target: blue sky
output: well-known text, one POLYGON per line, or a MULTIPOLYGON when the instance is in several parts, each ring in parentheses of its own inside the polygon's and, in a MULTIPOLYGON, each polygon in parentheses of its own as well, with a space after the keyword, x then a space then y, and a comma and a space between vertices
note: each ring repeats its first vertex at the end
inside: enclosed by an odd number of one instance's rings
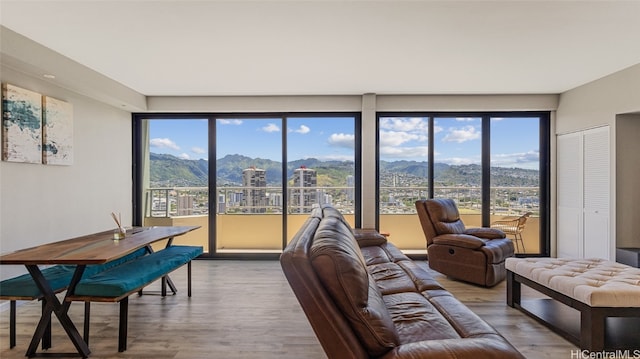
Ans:
MULTIPOLYGON (((323 160, 353 160, 354 127, 352 119, 338 118, 288 118, 286 129, 289 161, 313 157, 323 160)), ((270 159, 279 161, 282 149, 283 122, 280 118, 267 119, 217 119, 217 157, 221 158, 228 154, 241 154, 249 157, 270 159)), ((491 124, 492 166, 537 169, 539 160, 539 123, 537 118, 493 118, 491 124)), ((459 118, 435 118, 434 127, 435 161, 451 164, 479 164, 481 145, 481 118, 459 118)), ((208 159, 207 120, 151 120, 150 139, 151 153, 165 153, 187 159, 208 159)), ((390 161, 401 160, 427 161, 427 118, 387 117, 380 121, 380 151, 381 159, 390 161)))

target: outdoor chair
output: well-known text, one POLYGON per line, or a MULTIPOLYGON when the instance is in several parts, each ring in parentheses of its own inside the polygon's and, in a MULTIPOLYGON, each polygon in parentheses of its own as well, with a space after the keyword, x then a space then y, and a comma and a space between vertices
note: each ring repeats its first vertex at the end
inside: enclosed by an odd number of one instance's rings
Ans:
POLYGON ((513 236, 515 242, 517 253, 525 253, 526 251, 522 235, 526 223, 528 219, 532 213, 528 212, 523 215, 519 217, 515 218, 505 219, 495 221, 491 224, 491 228, 496 228, 501 230, 507 235, 513 236), (522 246, 522 252, 520 252, 520 243, 522 246))

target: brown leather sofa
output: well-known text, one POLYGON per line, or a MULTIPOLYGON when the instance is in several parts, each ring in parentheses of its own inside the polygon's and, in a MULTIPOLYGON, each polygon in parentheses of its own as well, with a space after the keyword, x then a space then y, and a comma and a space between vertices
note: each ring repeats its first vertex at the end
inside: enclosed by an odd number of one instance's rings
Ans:
POLYGON ((525 358, 492 327, 471 311, 437 283, 425 268, 407 257, 383 236, 373 230, 352 230, 337 209, 325 206, 314 210, 286 248, 280 258, 283 271, 319 340, 328 358, 414 358, 525 358))
POLYGON ((466 228, 460 217, 456 204, 452 199, 429 199, 416 201, 415 204, 420 222, 424 231, 427 243, 428 265, 433 269, 452 278, 488 287, 494 286, 506 278, 505 259, 514 256, 514 245, 501 230, 493 228, 466 228))

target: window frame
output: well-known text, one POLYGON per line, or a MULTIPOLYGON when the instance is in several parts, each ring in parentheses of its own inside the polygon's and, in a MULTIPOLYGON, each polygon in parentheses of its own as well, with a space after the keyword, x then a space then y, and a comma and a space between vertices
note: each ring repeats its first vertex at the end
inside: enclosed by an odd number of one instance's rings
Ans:
MULTIPOLYGON (((235 112, 231 113, 221 112, 174 112, 170 113, 132 113, 132 208, 133 212, 132 225, 137 226, 142 226, 144 222, 143 203, 144 190, 143 185, 143 146, 149 146, 143 142, 143 123, 147 120, 178 119, 207 119, 209 123, 208 130, 208 158, 216 159, 216 121, 221 118, 228 119, 247 119, 278 118, 282 120, 283 128, 286 128, 288 118, 305 118, 352 117, 354 121, 354 178, 354 204, 355 226, 360 227, 361 221, 362 191, 361 187, 362 165, 362 112, 275 112, 245 113, 235 112)), ((279 259, 279 253, 216 253, 216 216, 210 214, 208 220, 209 230, 208 238, 210 251, 200 257, 207 258, 252 259, 279 259)), ((217 161, 209 164, 209 198, 216 187, 217 161)), ((282 131, 282 153, 283 169, 287 167, 287 131, 282 131)), ((282 241, 282 249, 286 248, 288 235, 286 210, 282 217, 283 234, 282 241)), ((216 213, 217 201, 209 200, 209 213, 216 213)), ((286 174, 286 169, 283 173, 283 193, 287 193, 288 188, 286 174)), ((284 201, 283 206, 287 206, 289 198, 283 196, 284 201)))
MULTIPOLYGON (((379 179, 380 145, 380 119, 386 117, 421 117, 428 118, 428 155, 426 159, 428 167, 428 198, 434 198, 434 119, 441 117, 474 117, 481 118, 482 122, 481 146, 482 184, 481 192, 482 204, 482 226, 488 227, 490 223, 491 179, 490 170, 491 152, 491 118, 499 117, 504 118, 514 118, 535 117, 539 118, 539 149, 540 153, 539 168, 540 184, 539 188, 540 198, 540 226, 539 231, 540 253, 530 254, 517 254, 517 256, 538 257, 550 257, 550 213, 551 197, 550 193, 551 183, 550 171, 551 135, 551 111, 507 111, 475 112, 471 111, 457 112, 405 111, 378 111, 376 115, 376 178, 379 179)), ((375 196, 376 200, 376 210, 375 227, 379 230, 380 214, 380 181, 376 180, 375 196)))

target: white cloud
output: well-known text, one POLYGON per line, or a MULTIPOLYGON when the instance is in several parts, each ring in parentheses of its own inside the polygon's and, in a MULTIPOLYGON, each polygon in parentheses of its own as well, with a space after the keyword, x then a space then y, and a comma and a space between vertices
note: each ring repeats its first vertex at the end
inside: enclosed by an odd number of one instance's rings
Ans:
POLYGON ((339 154, 326 154, 328 155, 316 156, 312 156, 315 158, 322 161, 353 161, 354 159, 353 155, 339 154))
POLYGON ((192 147, 191 150, 194 153, 199 154, 203 154, 207 152, 205 149, 198 147, 192 147))
POLYGON ((380 155, 387 158, 410 158, 408 159, 417 158, 422 158, 426 161, 428 154, 428 146, 402 147, 386 146, 380 148, 380 155))
POLYGON ((435 161, 445 163, 451 165, 464 165, 475 164, 479 164, 482 162, 478 159, 462 157, 450 157, 452 158, 438 159, 435 161))
POLYGON ((161 148, 167 148, 175 150, 180 150, 180 148, 175 142, 168 138, 153 138, 155 139, 150 139, 149 143, 150 147, 161 148))
POLYGON ((328 140, 329 144, 339 147, 352 148, 354 148, 354 143, 355 137, 353 134, 336 133, 336 134, 331 134, 328 140))
POLYGON ((306 134, 310 132, 310 128, 309 127, 304 125, 300 125, 299 129, 291 130, 291 132, 294 132, 302 134, 306 134))
POLYGON ((183 153, 177 156, 182 159, 189 160, 190 158, 190 157, 187 153, 183 153))
POLYGON ((266 126, 262 127, 262 129, 263 131, 271 133, 272 132, 279 132, 280 130, 280 129, 277 125, 273 123, 270 123, 266 126))
POLYGON ((443 139, 444 142, 454 142, 461 143, 472 140, 476 140, 480 138, 480 132, 478 132, 474 126, 469 125, 462 128, 449 128, 448 133, 443 139))
POLYGON ((391 117, 389 118, 382 118, 380 122, 380 128, 383 129, 392 131, 415 132, 415 131, 427 133, 428 129, 428 120, 424 118, 399 118, 391 117))
POLYGON ((539 151, 531 150, 531 151, 515 153, 503 154, 498 154, 492 155, 491 164, 492 166, 501 167, 515 167, 524 168, 535 169, 539 168, 539 162, 540 158, 539 151))
POLYGON ((242 120, 234 119, 218 119, 218 123, 222 125, 240 125, 244 122, 242 120))
POLYGON ((407 142, 412 141, 427 142, 428 138, 425 133, 417 134, 407 132, 391 131, 380 131, 380 147, 391 146, 399 146, 407 142))

